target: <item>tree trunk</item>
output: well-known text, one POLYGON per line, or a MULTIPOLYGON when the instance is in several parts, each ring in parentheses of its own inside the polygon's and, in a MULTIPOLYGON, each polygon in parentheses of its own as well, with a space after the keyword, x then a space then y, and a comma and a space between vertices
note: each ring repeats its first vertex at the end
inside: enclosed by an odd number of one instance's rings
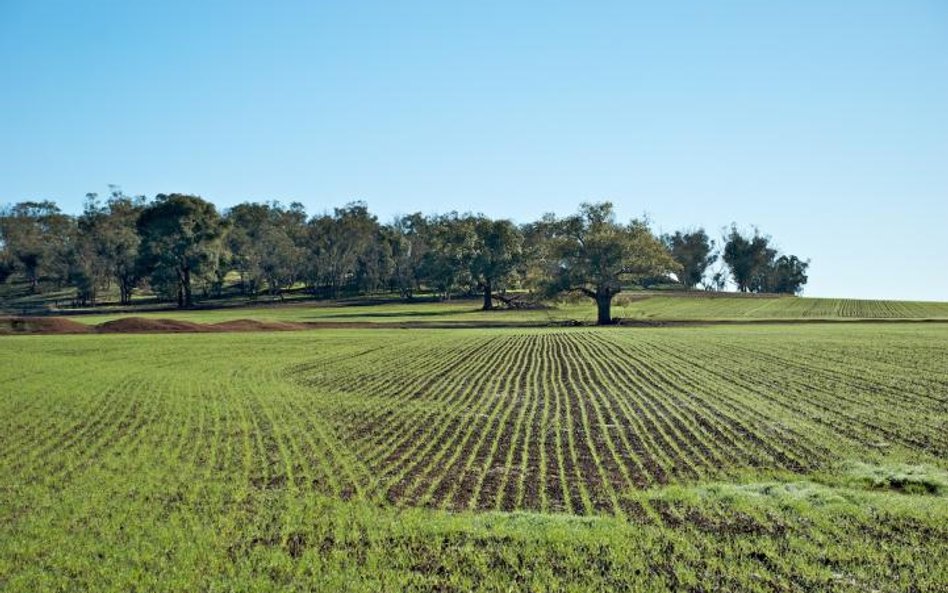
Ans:
POLYGON ((492 286, 490 281, 485 281, 483 284, 484 291, 483 296, 483 310, 487 311, 492 309, 492 286))
POLYGON ((607 293, 599 293, 596 297, 597 308, 598 312, 597 321, 597 325, 610 325, 613 323, 611 315, 611 302, 614 295, 607 293))
POLYGON ((192 294, 190 272, 189 268, 185 268, 183 272, 183 307, 191 307, 193 303, 192 294))

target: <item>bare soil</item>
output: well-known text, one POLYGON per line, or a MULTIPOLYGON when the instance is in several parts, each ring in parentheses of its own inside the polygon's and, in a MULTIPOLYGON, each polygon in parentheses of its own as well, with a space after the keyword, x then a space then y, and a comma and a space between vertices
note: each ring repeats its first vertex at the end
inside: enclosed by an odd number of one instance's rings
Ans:
POLYGON ((84 324, 58 317, 0 317, 0 335, 23 334, 67 334, 90 333, 92 328, 84 324))
MULTIPOLYGON (((432 322, 428 321, 384 322, 358 321, 281 322, 244 319, 213 323, 200 323, 164 318, 157 319, 138 317, 127 317, 94 325, 81 324, 64 317, 38 316, 0 316, 0 335, 114 333, 178 333, 288 331, 323 329, 422 329, 569 327, 587 327, 593 325, 573 320, 544 322, 451 321, 432 322)), ((788 325, 842 323, 875 324, 898 323, 948 323, 948 319, 903 319, 897 318, 855 319, 832 319, 804 318, 799 319, 701 320, 617 320, 615 326, 631 327, 688 327, 722 325, 788 325)))

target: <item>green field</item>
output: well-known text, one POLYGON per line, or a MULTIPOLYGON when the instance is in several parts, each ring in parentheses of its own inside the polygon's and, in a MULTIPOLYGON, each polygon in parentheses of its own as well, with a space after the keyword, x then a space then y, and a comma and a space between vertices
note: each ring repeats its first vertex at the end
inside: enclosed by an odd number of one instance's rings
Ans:
POLYGON ((917 319, 921 318, 942 319, 948 318, 948 302, 891 301, 879 300, 792 297, 725 296, 657 296, 638 300, 633 297, 624 306, 620 297, 616 315, 621 317, 636 318, 691 320, 750 320, 754 319, 775 320, 820 319, 917 319))
MULTIPOLYGON (((948 578, 948 324, 850 324, 654 328, 324 330, 283 333, 33 336, 0 337, 0 591, 468 591, 588 591, 943 591, 948 578)), ((395 319, 407 310, 392 305, 353 309, 353 318, 395 319)), ((476 315, 468 303, 420 306, 432 316, 476 315)), ((278 315, 319 315, 322 308, 272 309, 278 315)), ((232 311, 188 313, 208 322, 232 311)), ((803 310, 846 312, 830 305, 803 310)), ((342 317, 350 309, 325 309, 342 317)))
MULTIPOLYGON (((445 302, 384 302, 378 305, 370 301, 332 302, 306 301, 283 304, 236 306, 181 311, 172 309, 123 312, 107 311, 89 314, 70 315, 71 319, 88 324, 96 324, 131 316, 150 318, 171 318, 203 323, 215 323, 244 319, 275 322, 400 323, 444 326, 489 324, 508 325, 547 325, 568 322, 595 323, 596 313, 592 301, 561 302, 539 310, 480 310, 480 301, 463 299, 445 302)), ((700 293, 692 295, 646 295, 642 293, 628 293, 619 295, 613 308, 613 316, 632 321, 727 321, 836 320, 901 319, 912 320, 927 319, 948 320, 948 302, 926 302, 784 297, 742 297, 731 294, 710 296, 700 293)))

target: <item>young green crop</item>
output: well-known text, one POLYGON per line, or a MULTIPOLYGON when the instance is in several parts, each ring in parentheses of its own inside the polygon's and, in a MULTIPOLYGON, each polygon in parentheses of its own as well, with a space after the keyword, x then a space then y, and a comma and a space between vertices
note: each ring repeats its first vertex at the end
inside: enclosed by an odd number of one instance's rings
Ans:
POLYGON ((268 333, 28 336, 0 338, 0 589, 7 591, 262 590, 419 591, 514 590, 736 590, 937 591, 948 579, 948 433, 948 328, 940 324, 829 325, 570 329, 348 330, 268 333))

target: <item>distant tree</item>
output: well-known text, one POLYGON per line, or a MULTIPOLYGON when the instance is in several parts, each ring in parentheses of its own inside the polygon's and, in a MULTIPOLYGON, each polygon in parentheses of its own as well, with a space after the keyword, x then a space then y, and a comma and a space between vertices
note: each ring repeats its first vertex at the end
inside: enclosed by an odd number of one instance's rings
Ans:
POLYGON ((286 208, 278 202, 266 203, 244 203, 231 208, 227 213, 228 231, 225 243, 227 260, 240 273, 242 289, 248 294, 255 295, 265 286, 271 295, 281 295, 283 287, 290 286, 301 278, 304 254, 301 242, 305 233, 306 215, 303 205, 295 203, 286 208))
POLYGON ((137 222, 145 207, 145 196, 127 196, 117 186, 112 186, 105 208, 105 216, 101 227, 100 248, 111 274, 119 290, 120 302, 123 306, 131 304, 132 294, 141 279, 141 271, 139 267, 139 249, 141 241, 138 231, 137 222))
POLYGON ((379 236, 379 225, 375 216, 370 214, 364 202, 352 202, 344 207, 335 209, 332 215, 327 214, 313 218, 308 222, 306 244, 309 260, 307 275, 313 287, 325 286, 332 298, 337 298, 345 287, 355 280, 360 260, 365 256, 379 236))
POLYGON ((753 236, 745 236, 736 227, 732 226, 726 241, 723 259, 730 269, 731 275, 741 292, 762 292, 798 294, 807 282, 806 272, 810 261, 804 261, 793 255, 782 255, 772 246, 770 237, 761 235, 755 228, 753 236))
POLYGON ((0 239, 0 284, 3 284, 14 272, 16 267, 13 259, 9 252, 0 239))
POLYGON ((228 224, 228 230, 224 243, 231 255, 230 263, 240 276, 240 287, 247 295, 255 296, 263 285, 262 257, 258 244, 260 235, 267 224, 269 204, 245 203, 236 205, 227 211, 224 216, 228 224))
POLYGON ((520 230, 523 237, 523 243, 522 256, 517 270, 520 284, 532 290, 545 291, 549 286, 548 276, 554 256, 552 252, 560 222, 553 213, 546 213, 538 220, 522 225, 520 230))
POLYGON ((469 218, 474 230, 474 239, 473 250, 469 260, 470 272, 473 280, 483 292, 483 310, 492 310, 492 298, 493 290, 500 285, 514 273, 522 257, 522 246, 523 238, 518 227, 508 220, 492 220, 483 216, 469 218))
MULTIPOLYGON (((227 275, 232 270, 231 263, 232 254, 228 248, 224 240, 218 240, 209 245, 208 260, 212 263, 198 271, 197 278, 200 283, 203 297, 207 298, 211 296, 222 297, 227 275)), ((224 221, 223 238, 227 236, 229 229, 224 221)))
POLYGON ((622 281, 633 281, 645 277, 678 272, 681 268, 644 221, 634 220, 627 225, 616 223, 612 203, 607 202, 595 204, 583 203, 578 214, 558 221, 551 241, 548 292, 576 291, 594 300, 597 305, 597 323, 604 326, 612 323, 611 304, 615 295, 622 291, 622 281))
POLYGON ((109 276, 108 264, 101 248, 102 225, 106 215, 97 200, 97 194, 89 193, 87 197, 83 213, 77 219, 76 230, 70 254, 69 282, 76 288, 76 301, 84 305, 88 304, 95 305, 99 288, 107 283, 109 276))
POLYGON ((688 232, 677 231, 672 235, 668 234, 662 235, 662 241, 673 257, 680 265, 682 269, 678 279, 688 288, 693 288, 702 282, 708 269, 717 259, 718 255, 713 252, 715 244, 701 228, 688 232))
POLYGON ((755 229, 753 236, 746 236, 737 229, 736 225, 732 225, 724 246, 723 259, 728 266, 732 277, 740 292, 756 291, 760 292, 766 281, 771 264, 776 256, 777 251, 770 246, 770 238, 762 235, 755 229))
POLYGON ((161 194, 141 212, 137 227, 141 237, 140 261, 154 288, 176 299, 179 307, 188 307, 193 304, 192 281, 214 270, 219 262, 219 244, 223 237, 225 226, 223 221, 212 204, 196 196, 179 194, 161 194))
POLYGON ((398 218, 384 228, 385 238, 389 245, 392 261, 392 269, 389 277, 392 289, 400 292, 402 298, 410 299, 415 291, 419 289, 422 281, 423 264, 429 247, 430 227, 428 219, 420 213, 415 213, 398 218))
POLYGON ((56 204, 50 201, 34 202, 29 201, 18 203, 0 211, 0 238, 7 256, 25 277, 32 293, 38 292, 40 279, 45 276, 62 283, 68 280, 71 243, 75 236, 74 227, 75 221, 70 217, 62 213, 56 204))
POLYGON ((715 291, 720 292, 725 290, 727 285, 728 274, 725 266, 719 266, 719 268, 712 273, 710 279, 705 284, 705 289, 709 291, 715 291))
POLYGON ((427 227, 427 239, 428 247, 420 268, 420 276, 427 286, 437 292, 442 300, 449 300, 453 292, 463 286, 471 286, 472 281, 470 269, 477 239, 475 229, 470 218, 460 216, 455 212, 430 218, 427 227))
POLYGON ((114 280, 119 290, 121 304, 130 305, 132 292, 139 280, 138 263, 138 248, 140 241, 137 230, 137 220, 144 207, 145 199, 141 196, 134 198, 124 195, 117 186, 110 186, 110 195, 105 204, 99 203, 98 194, 88 193, 84 209, 76 222, 76 235, 70 259, 70 282, 77 290, 77 300, 84 304, 95 304, 99 288, 108 288, 114 280))
POLYGON ((294 202, 287 209, 276 203, 266 231, 261 238, 262 257, 261 264, 264 279, 271 294, 282 295, 282 288, 291 286, 303 277, 303 263, 306 255, 303 246, 306 229, 307 215, 302 204, 294 202))
POLYGON ((768 278, 768 291, 776 293, 797 294, 801 292, 808 279, 806 272, 810 262, 800 260, 796 255, 782 255, 772 264, 768 278))
POLYGON ((353 284, 356 290, 363 293, 369 293, 377 291, 387 286, 394 271, 395 265, 392 246, 386 239, 386 232, 384 228, 376 223, 372 237, 358 256, 353 277, 353 284))

